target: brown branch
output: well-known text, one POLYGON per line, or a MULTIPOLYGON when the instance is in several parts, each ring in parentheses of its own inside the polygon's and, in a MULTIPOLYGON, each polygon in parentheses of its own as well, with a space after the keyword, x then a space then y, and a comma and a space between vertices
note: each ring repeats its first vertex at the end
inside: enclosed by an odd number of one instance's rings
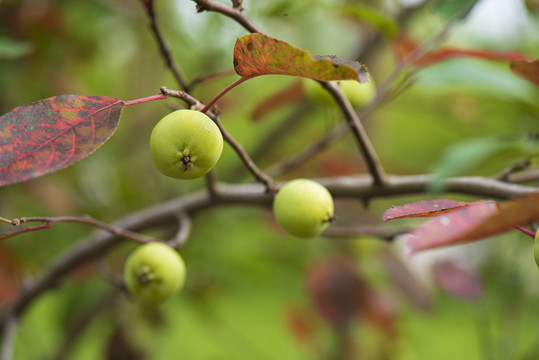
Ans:
POLYGON ((240 9, 232 7, 227 6, 218 2, 211 0, 193 0, 197 5, 197 12, 208 11, 217 12, 229 17, 237 22, 247 30, 253 33, 262 33, 262 30, 249 19, 240 9))
POLYGON ((180 86, 183 90, 188 91, 189 87, 188 83, 173 59, 173 57, 169 47, 165 40, 163 35, 160 30, 157 23, 155 11, 154 6, 154 0, 147 0, 142 2, 145 8, 148 18, 150 22, 150 27, 158 44, 159 50, 161 55, 164 60, 166 65, 171 71, 174 77, 180 86))
POLYGON ((386 181, 386 176, 376 152, 358 116, 350 103, 338 85, 330 82, 322 82, 322 85, 330 92, 341 108, 346 119, 349 127, 356 139, 363 155, 368 169, 374 181, 374 185, 379 186, 383 186, 386 181))
POLYGON ((247 153, 241 144, 235 140, 233 136, 224 128, 224 126, 218 117, 210 113, 208 114, 215 122, 221 131, 222 135, 226 142, 232 147, 248 169, 255 178, 256 179, 264 184, 267 190, 270 194, 274 194, 279 190, 273 178, 268 175, 261 170, 257 166, 247 153))
POLYGON ((512 164, 497 175, 496 174, 495 178, 502 181, 509 181, 511 175, 515 173, 520 172, 529 168, 532 164, 531 159, 530 157, 527 157, 523 159, 513 164, 512 164))
POLYGON ((509 182, 516 183, 528 182, 535 181, 539 181, 539 169, 532 169, 534 170, 523 171, 525 172, 510 175, 507 181, 509 182))
POLYGON ((177 232, 174 238, 167 242, 172 248, 179 248, 183 246, 186 242, 191 233, 192 227, 192 222, 190 216, 183 212, 178 215, 178 223, 179 227, 177 232))
MULTIPOLYGON (((272 198, 261 183, 236 185, 219 184, 217 193, 212 197, 205 191, 178 198, 138 211, 116 222, 113 226, 132 231, 138 231, 175 222, 180 213, 192 215, 204 209, 227 204, 239 204, 271 207, 272 198)), ((120 243, 120 238, 111 233, 102 230, 82 239, 67 252, 50 265, 40 278, 26 286, 16 302, 1 315, 0 327, 4 329, 10 316, 19 317, 34 300, 44 292, 56 286, 62 278, 84 262, 100 255, 120 243)), ((376 198, 425 193, 433 177, 426 175, 404 176, 388 176, 385 187, 373 187, 373 181, 370 175, 318 179, 337 198, 354 198, 366 200, 376 198)), ((523 196, 538 191, 533 187, 523 186, 481 177, 449 178, 446 182, 447 193, 452 193, 474 195, 482 198, 507 199, 523 196)))
POLYGON ((72 222, 81 223, 100 228, 112 234, 117 237, 130 239, 140 243, 146 243, 160 240, 140 234, 115 226, 100 221, 87 216, 82 217, 70 216, 60 216, 58 217, 24 217, 12 220, 13 225, 31 222, 40 222, 48 224, 51 224, 59 222, 72 222))

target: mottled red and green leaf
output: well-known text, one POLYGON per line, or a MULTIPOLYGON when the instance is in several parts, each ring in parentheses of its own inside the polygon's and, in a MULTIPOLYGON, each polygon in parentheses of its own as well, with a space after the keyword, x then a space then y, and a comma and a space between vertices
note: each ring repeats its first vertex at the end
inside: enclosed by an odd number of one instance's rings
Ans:
POLYGON ((116 129, 124 102, 115 98, 107 97, 68 95, 60 95, 21 106, 0 117, 0 187, 20 182, 62 169, 90 155, 109 139, 116 129))
POLYGON ((249 77, 272 74, 277 75, 288 75, 309 78, 322 81, 341 80, 356 80, 362 83, 368 81, 368 74, 366 66, 358 62, 333 56, 314 56, 305 51, 285 42, 260 33, 246 35, 237 39, 234 49, 234 69, 241 77, 249 77))

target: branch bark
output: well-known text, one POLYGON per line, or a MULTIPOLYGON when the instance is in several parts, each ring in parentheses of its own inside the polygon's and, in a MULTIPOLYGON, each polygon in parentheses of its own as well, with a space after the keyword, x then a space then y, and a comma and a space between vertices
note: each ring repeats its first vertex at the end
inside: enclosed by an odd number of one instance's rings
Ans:
MULTIPOLYGON (((129 215, 112 225, 132 231, 140 231, 178 221, 178 215, 183 213, 192 215, 207 208, 229 204, 236 204, 271 207, 272 196, 267 193, 264 185, 259 183, 236 185, 218 183, 213 197, 206 191, 188 195, 146 208, 129 215)), ((100 230, 81 240, 49 267, 40 278, 26 287, 13 305, 4 312, 0 318, 0 327, 5 330, 12 316, 18 318, 36 298, 46 291, 58 285, 61 279, 84 262, 99 256, 119 243, 121 239, 113 234, 100 230)), ((384 187, 373 186, 373 180, 370 175, 318 179, 337 198, 353 198, 366 201, 371 199, 425 193, 432 178, 427 175, 401 176, 388 176, 384 187)), ((537 192, 536 188, 480 177, 460 177, 446 180, 447 193, 465 194, 496 199, 509 199, 537 192)))
POLYGON ((193 0, 197 5, 197 12, 210 11, 220 13, 236 21, 247 30, 253 33, 262 33, 262 30, 247 17, 240 9, 227 6, 221 3, 211 0, 193 0))

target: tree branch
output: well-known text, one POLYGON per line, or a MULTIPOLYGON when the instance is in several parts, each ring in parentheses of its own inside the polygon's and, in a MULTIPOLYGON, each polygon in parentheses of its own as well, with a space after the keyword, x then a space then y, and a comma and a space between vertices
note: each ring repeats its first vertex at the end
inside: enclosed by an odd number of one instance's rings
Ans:
POLYGON ((208 11, 217 12, 229 17, 237 22, 247 30, 253 33, 262 33, 262 30, 251 21, 241 10, 237 8, 233 8, 212 0, 193 0, 197 5, 197 12, 208 11))
MULTIPOLYGON (((133 231, 138 231, 175 222, 180 213, 192 215, 207 208, 228 204, 239 204, 271 207, 272 197, 266 192, 266 188, 260 183, 234 185, 220 183, 214 196, 205 191, 192 194, 149 207, 129 215, 115 223, 114 226, 133 231)), ((51 264, 41 277, 26 287, 13 305, 5 311, 0 319, 0 327, 5 328, 11 316, 18 317, 42 293, 58 285, 61 279, 84 262, 102 254, 120 242, 120 238, 108 232, 101 230, 81 240, 66 253, 51 264)), ((427 175, 401 176, 388 176, 384 187, 373 187, 373 180, 371 176, 363 175, 320 179, 319 181, 328 188, 335 198, 354 198, 366 200, 402 195, 421 194, 426 192, 432 177, 427 175)), ((447 193, 465 194, 496 199, 509 199, 537 192, 536 188, 509 183, 481 177, 459 177, 446 180, 447 193)))
POLYGON ((337 84, 330 82, 321 82, 324 87, 330 92, 341 108, 346 119, 349 127, 355 136, 364 158, 368 169, 374 180, 374 185, 379 186, 384 186, 386 179, 386 175, 379 160, 375 150, 368 136, 352 106, 337 84))
POLYGON ((142 2, 145 8, 148 18, 150 22, 150 27, 158 44, 159 49, 160 53, 164 60, 166 65, 171 71, 174 77, 180 86, 184 91, 189 91, 189 86, 185 78, 182 74, 179 68, 174 61, 172 54, 169 47, 164 38, 158 26, 154 6, 154 0, 146 0, 142 2))
POLYGON ((192 222, 190 216, 183 212, 178 215, 178 224, 179 228, 174 238, 167 242, 172 248, 179 248, 183 246, 187 240, 191 233, 192 227, 192 222))
POLYGON ((60 216, 58 217, 24 217, 12 220, 12 224, 15 225, 31 222, 41 222, 51 224, 58 222, 76 222, 91 225, 102 229, 109 232, 117 237, 121 237, 130 239, 140 243, 146 243, 160 240, 140 234, 111 225, 92 218, 88 216, 79 217, 73 216, 60 216))

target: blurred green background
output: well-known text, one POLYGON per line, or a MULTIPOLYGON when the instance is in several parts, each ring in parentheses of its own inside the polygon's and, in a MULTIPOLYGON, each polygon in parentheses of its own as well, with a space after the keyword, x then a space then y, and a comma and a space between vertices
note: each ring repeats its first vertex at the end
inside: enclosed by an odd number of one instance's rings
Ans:
MULTIPOLYGON (((401 263, 399 244, 389 245, 373 237, 294 239, 277 228, 267 208, 233 206, 205 211, 194 218, 193 231, 181 253, 187 263, 188 281, 182 293, 160 307, 147 309, 116 290, 94 264, 84 264, 57 289, 46 293, 25 312, 16 335, 14 359, 347 359, 536 359, 539 355, 539 275, 534 263, 530 238, 516 232, 475 244, 425 253, 401 263), (344 270, 340 275, 360 278, 378 305, 364 308, 352 319, 345 335, 339 333, 314 305, 319 288, 309 283, 326 262, 345 263, 344 257, 354 265, 353 276, 344 270), (442 290, 433 274, 438 263, 452 263, 465 274, 451 278, 464 292, 442 290), (411 277, 400 280, 393 266, 406 266, 411 277), (469 295, 479 287, 481 295, 469 295)), ((539 92, 536 86, 512 74, 507 63, 470 59, 455 59, 429 67, 413 77, 412 86, 392 101, 380 105, 363 120, 386 169, 394 174, 495 175, 514 162, 538 153, 534 138, 539 132, 539 92), (490 150, 492 142, 505 145, 490 150)), ((159 54, 141 3, 134 0, 0 0, 0 110, 1 114, 26 103, 61 94, 104 95, 130 100, 158 93, 161 86, 179 89, 159 54)), ((148 137, 157 120, 183 103, 170 99, 125 108, 116 134, 92 156, 60 172, 0 189, 0 217, 88 215, 110 223, 136 210, 205 188, 204 179, 185 182, 166 178, 156 171, 149 156, 148 137)), ((396 68, 390 37, 400 30, 423 42, 443 29, 454 10, 431 2, 408 8, 397 1, 345 0, 245 1, 245 13, 269 35, 315 53, 363 60, 378 85, 396 68)), ((340 124, 339 111, 303 101, 284 104, 255 122, 251 114, 263 100, 298 81, 285 75, 254 78, 231 91, 219 102, 223 124, 264 169, 300 151, 340 124), (265 137, 293 115, 298 121, 261 149, 265 137)), ((188 80, 231 69, 234 42, 247 31, 230 19, 216 13, 196 13, 195 3, 187 0, 156 0, 157 20, 176 60, 188 80)), ((533 58, 539 57, 538 1, 481 1, 465 20, 455 23, 443 44, 468 48, 522 52, 533 58)), ((42 270, 92 229, 77 224, 55 224, 51 229, 18 236, 0 244, 0 300, 2 308, 13 301, 22 285, 39 276, 42 270)), ((319 177, 365 173, 354 139, 348 135, 311 161, 276 177, 281 181, 297 177, 319 177)), ((381 214, 388 206, 441 196, 426 195, 373 200, 367 210, 355 199, 337 201, 338 225, 381 225, 381 214)), ((214 173, 220 181, 232 182, 251 181, 232 149, 227 145, 214 173)), ((196 86, 191 94, 206 102, 238 77, 233 75, 196 86)), ((136 245, 127 242, 107 255, 105 260, 113 273, 121 274, 124 259, 136 245)), ((410 228, 419 222, 398 220, 390 228, 410 228)), ((449 198, 470 200, 474 198, 447 194, 449 198)), ((445 1, 459 5, 467 1, 445 1)), ((154 234, 167 237, 166 230, 154 234)))

